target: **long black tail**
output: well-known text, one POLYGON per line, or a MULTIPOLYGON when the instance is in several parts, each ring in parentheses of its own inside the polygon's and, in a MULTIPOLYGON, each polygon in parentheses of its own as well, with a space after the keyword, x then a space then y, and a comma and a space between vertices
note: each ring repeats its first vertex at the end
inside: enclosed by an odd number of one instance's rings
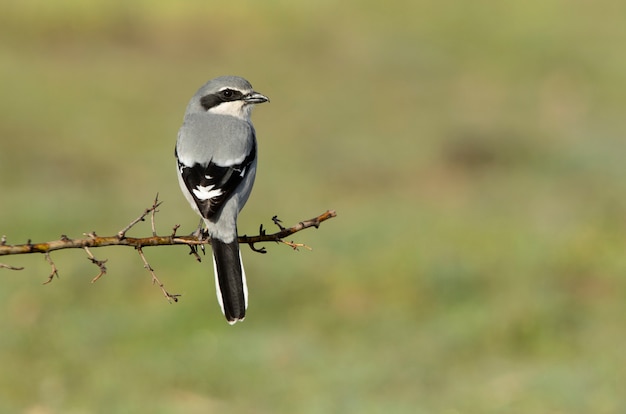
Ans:
POLYGON ((215 277, 218 301, 227 320, 231 324, 244 319, 247 306, 247 290, 245 273, 241 259, 237 239, 230 243, 225 243, 218 239, 212 237, 211 244, 213 253, 215 277))

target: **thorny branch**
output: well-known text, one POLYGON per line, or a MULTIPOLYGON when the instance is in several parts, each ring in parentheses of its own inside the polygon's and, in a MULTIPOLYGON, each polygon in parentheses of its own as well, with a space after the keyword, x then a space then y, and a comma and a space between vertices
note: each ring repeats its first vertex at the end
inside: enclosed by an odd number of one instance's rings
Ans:
MULTIPOLYGON (((98 267, 99 272, 92 280, 92 284, 106 274, 107 270, 105 264, 107 260, 97 260, 89 248, 109 246, 131 246, 135 248, 152 278, 152 283, 159 287, 168 301, 177 302, 180 295, 169 293, 157 277, 153 269, 149 264, 143 252, 143 247, 156 246, 187 245, 191 248, 191 254, 200 262, 200 257, 197 251, 198 246, 203 248, 205 244, 210 244, 210 240, 201 232, 186 236, 180 236, 176 234, 180 226, 176 224, 169 235, 159 236, 156 231, 155 216, 161 203, 157 195, 152 206, 144 210, 142 214, 113 236, 98 236, 94 231, 84 234, 84 238, 72 239, 63 234, 58 240, 40 243, 32 243, 30 239, 24 244, 13 245, 7 244, 6 236, 0 237, 0 256, 37 253, 44 253, 46 261, 51 265, 51 272, 44 284, 50 283, 55 277, 59 277, 58 270, 50 256, 50 252, 63 249, 79 248, 85 251, 89 260, 98 267), (126 237, 127 232, 137 224, 145 220, 150 215, 152 236, 140 238, 126 237)), ((273 223, 280 229, 277 233, 268 234, 261 224, 258 235, 254 236, 243 235, 238 237, 239 244, 248 244, 252 250, 261 253, 266 253, 266 249, 254 247, 256 243, 273 242, 286 244, 295 250, 302 248, 312 250, 308 245, 283 240, 287 237, 305 229, 312 227, 318 228, 321 223, 336 216, 336 212, 331 209, 311 219, 302 221, 291 227, 284 227, 275 215, 272 219, 273 223)), ((19 270, 24 268, 0 263, 0 269, 19 270)))

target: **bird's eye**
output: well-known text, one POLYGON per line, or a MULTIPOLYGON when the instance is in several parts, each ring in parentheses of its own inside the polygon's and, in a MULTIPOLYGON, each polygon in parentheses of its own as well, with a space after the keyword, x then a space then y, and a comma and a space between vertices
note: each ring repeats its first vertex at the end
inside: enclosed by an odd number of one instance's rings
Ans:
POLYGON ((233 91, 229 89, 227 89, 222 91, 222 95, 227 98, 229 98, 233 96, 233 91))

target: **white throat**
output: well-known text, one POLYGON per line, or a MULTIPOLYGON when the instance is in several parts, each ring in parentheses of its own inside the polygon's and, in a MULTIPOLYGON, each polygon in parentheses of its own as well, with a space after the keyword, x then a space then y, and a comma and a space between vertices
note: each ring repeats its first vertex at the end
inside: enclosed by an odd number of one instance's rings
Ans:
POLYGON ((233 116, 243 120, 250 121, 250 117, 252 108, 252 105, 247 105, 244 101, 239 100, 235 101, 223 102, 216 106, 211 108, 207 111, 208 113, 233 116))

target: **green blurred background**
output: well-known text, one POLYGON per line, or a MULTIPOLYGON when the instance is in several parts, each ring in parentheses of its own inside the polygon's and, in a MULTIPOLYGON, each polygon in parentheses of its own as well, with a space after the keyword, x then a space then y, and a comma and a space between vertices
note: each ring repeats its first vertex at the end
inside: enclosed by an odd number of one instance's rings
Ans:
MULTIPOLYGON (((268 245, 266 256, 244 250, 250 293, 249 318, 233 327, 227 325, 216 303, 210 259, 196 264, 185 247, 147 247, 146 256, 169 291, 183 295, 180 303, 168 305, 131 248, 112 247, 92 250, 98 259, 108 259, 108 274, 96 284, 88 283, 97 271, 80 249, 53 253, 61 278, 43 287, 50 268, 41 255, 1 257, 0 262, 27 268, 19 273, 0 268, 0 412, 33 413, 190 413, 233 412, 278 413, 625 413, 626 331, 626 185, 624 181, 626 142, 626 3, 545 0, 525 2, 458 1, 178 2, 130 1, 4 1, 0 9, 0 230, 11 244, 79 236, 89 231, 111 236, 151 204, 157 191, 164 202, 157 217, 157 229, 166 235, 176 223, 188 234, 198 222, 178 189, 172 149, 187 101, 207 79, 224 74, 242 75, 273 101, 254 110, 261 157, 256 187, 240 220, 240 232, 254 234, 276 214, 288 225, 335 208, 339 217, 293 238, 314 248, 293 253, 287 246, 268 245)), ((131 235, 148 235, 148 223, 133 228, 131 235)))

